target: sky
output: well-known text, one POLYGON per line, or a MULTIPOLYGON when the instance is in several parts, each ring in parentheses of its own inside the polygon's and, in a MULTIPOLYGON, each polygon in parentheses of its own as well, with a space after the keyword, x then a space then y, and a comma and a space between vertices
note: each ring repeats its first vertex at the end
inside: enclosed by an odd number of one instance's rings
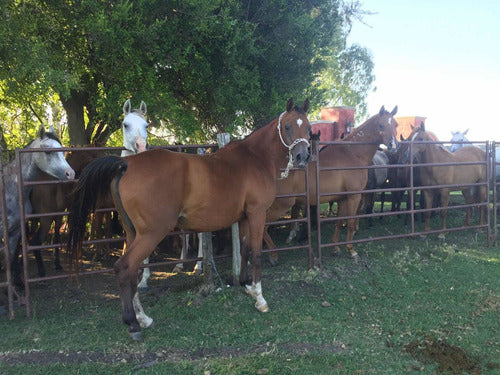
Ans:
POLYGON ((426 116, 426 129, 433 131, 441 141, 451 140, 451 132, 468 130, 467 137, 470 141, 500 140, 500 122, 498 110, 500 106, 500 0, 360 0, 363 10, 374 13, 363 17, 364 24, 356 21, 348 39, 349 44, 358 44, 370 50, 373 58, 376 90, 370 93, 367 100, 369 115, 376 114, 383 104, 388 111, 398 104, 398 116, 426 116))

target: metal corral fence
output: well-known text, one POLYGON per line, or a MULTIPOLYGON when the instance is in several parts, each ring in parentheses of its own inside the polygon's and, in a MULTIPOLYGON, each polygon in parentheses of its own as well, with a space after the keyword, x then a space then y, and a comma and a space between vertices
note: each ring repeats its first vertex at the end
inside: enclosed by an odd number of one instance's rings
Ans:
MULTIPOLYGON (((307 207, 304 217, 266 223, 269 227, 295 223, 305 223, 307 230, 307 239, 305 243, 264 250, 263 253, 274 251, 306 250, 308 267, 321 266, 322 250, 329 247, 409 237, 426 234, 441 233, 441 229, 426 231, 418 230, 415 217, 417 213, 421 213, 429 210, 420 208, 416 210, 413 205, 415 198, 413 192, 431 187, 415 186, 412 178, 409 186, 344 192, 320 192, 319 174, 321 170, 333 170, 366 169, 366 167, 337 168, 319 168, 317 155, 322 146, 347 143, 343 141, 313 143, 312 163, 316 163, 316 172, 317 202, 309 202, 309 188, 308 173, 303 172, 306 184, 306 191, 283 195, 279 197, 306 197, 307 207), (408 191, 411 204, 406 210, 364 214, 360 213, 349 217, 358 219, 374 217, 400 215, 410 215, 410 224, 406 228, 404 233, 382 235, 368 238, 355 237, 352 241, 327 242, 320 234, 325 226, 332 225, 341 218, 321 215, 320 209, 316 209, 317 230, 314 234, 311 230, 311 215, 310 204, 319 207, 320 196, 338 194, 358 194, 371 192, 377 194, 392 194, 399 191, 408 191)), ((63 248, 64 244, 52 244, 33 246, 29 244, 26 226, 22 226, 21 247, 22 251, 24 291, 20 291, 13 286, 7 242, 4 240, 0 258, 4 264, 0 283, 0 287, 7 288, 9 317, 14 318, 15 304, 25 305, 26 316, 30 316, 30 284, 50 280, 76 276, 71 271, 44 277, 35 277, 30 274, 29 259, 32 252, 36 250, 45 250, 58 247, 63 248)), ((497 214, 498 210, 497 191, 500 187, 500 163, 496 161, 496 142, 472 142, 486 151, 486 159, 478 163, 459 163, 464 165, 483 164, 487 167, 487 182, 470 185, 457 185, 435 186, 431 188, 457 188, 463 186, 488 186, 485 202, 480 202, 479 206, 488 208, 485 222, 481 225, 450 227, 445 231, 458 231, 474 229, 482 229, 486 231, 488 244, 496 243, 498 224, 497 214)), ((178 145, 165 147, 173 151, 195 153, 199 148, 216 150, 217 145, 178 145)), ((24 182, 18 165, 19 195, 23 186, 68 184, 73 182, 48 181, 24 182)), ((90 239, 84 242, 86 246, 118 243, 120 249, 125 237, 115 237, 100 239, 90 239)), ((25 215, 22 199, 20 205, 21 222, 44 216, 65 216, 68 212, 55 212, 25 215)), ((103 148, 87 147, 85 148, 63 148, 56 151, 81 152, 100 150, 106 153, 117 153, 124 148, 103 148)), ((2 207, 2 223, 6 222, 6 213, 3 174, 4 163, 0 159, 0 195, 2 207)), ((412 177, 414 168, 424 165, 410 162, 409 164, 393 164, 386 166, 371 166, 367 169, 386 168, 409 168, 412 177)), ((239 257, 239 243, 233 249, 233 278, 237 280, 240 265, 234 263, 239 257)), ((101 268, 78 272, 78 276, 92 274, 113 272, 112 268, 101 268)), ((150 263, 149 267, 173 266, 183 260, 170 260, 150 263)), ((449 206, 447 209, 462 209, 476 205, 462 205, 449 206)), ((16 149, 15 158, 19 161, 21 152, 34 152, 23 149, 16 149)), ((7 228, 2 225, 2 238, 7 239, 7 228)), ((185 234, 189 232, 171 232, 169 236, 185 234)), ((98 209, 98 212, 111 212, 112 208, 98 209)), ((444 207, 433 207, 432 211, 442 211, 444 207)), ((435 166, 448 166, 454 164, 440 163, 435 166)), ((233 244, 237 237, 233 231, 233 244)), ((409 147, 411 152, 412 145, 410 142, 409 147)), ((442 144, 448 142, 435 142, 442 144)))

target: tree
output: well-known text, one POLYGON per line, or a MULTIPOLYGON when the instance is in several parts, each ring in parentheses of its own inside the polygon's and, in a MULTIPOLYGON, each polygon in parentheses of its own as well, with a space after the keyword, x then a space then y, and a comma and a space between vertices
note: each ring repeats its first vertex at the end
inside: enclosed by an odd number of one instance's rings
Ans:
POLYGON ((212 141, 216 132, 250 129, 265 122, 282 110, 284 101, 289 97, 315 97, 317 106, 326 102, 322 95, 346 95, 343 101, 357 104, 364 99, 363 92, 371 84, 370 57, 355 49, 345 47, 345 31, 346 20, 343 3, 330 0, 293 1, 287 0, 228 0, 217 2, 201 0, 168 1, 162 0, 115 1, 83 0, 76 2, 67 0, 51 1, 30 0, 18 1, 0 0, 4 22, 0 26, 0 81, 4 87, 2 99, 26 109, 34 103, 46 103, 50 98, 59 97, 67 115, 70 144, 103 143, 120 127, 121 104, 129 97, 145 100, 153 127, 165 127, 181 141, 212 141), (343 86, 357 83, 353 89, 343 86), (331 83, 336 89, 325 87, 331 83))

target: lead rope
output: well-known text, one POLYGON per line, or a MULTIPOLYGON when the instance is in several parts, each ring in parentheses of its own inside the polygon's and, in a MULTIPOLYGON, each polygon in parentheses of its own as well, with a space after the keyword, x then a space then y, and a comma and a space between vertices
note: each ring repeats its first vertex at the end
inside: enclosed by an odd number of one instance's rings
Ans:
POLYGON ((283 112, 279 117, 278 126, 277 126, 280 139, 283 145, 288 149, 289 157, 288 163, 286 169, 281 174, 281 178, 279 179, 284 179, 288 177, 290 169, 293 168, 293 160, 292 149, 298 144, 302 142, 306 143, 309 148, 310 144, 308 140, 304 138, 299 138, 294 141, 291 145, 287 145, 284 140, 282 135, 281 128, 281 120, 283 116, 286 112, 283 112))

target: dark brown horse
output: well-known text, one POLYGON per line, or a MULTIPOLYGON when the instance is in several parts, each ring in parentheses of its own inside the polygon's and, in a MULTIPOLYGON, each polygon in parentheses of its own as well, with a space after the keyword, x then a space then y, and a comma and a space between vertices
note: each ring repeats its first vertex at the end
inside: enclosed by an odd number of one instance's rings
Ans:
MULTIPOLYGON (((380 144, 385 144, 390 148, 394 149, 397 123, 393 117, 397 111, 397 106, 389 113, 383 106, 378 113, 370 118, 344 138, 345 145, 340 143, 328 145, 320 150, 318 158, 320 168, 334 168, 369 167, 380 144)), ((353 216, 357 214, 361 199, 361 194, 344 194, 344 192, 364 191, 367 181, 368 169, 333 169, 320 171, 320 185, 319 189, 321 194, 320 203, 334 201, 338 202, 338 217, 353 216)), ((295 202, 306 205, 306 197, 296 198, 279 198, 274 201, 268 212, 269 217, 281 217, 295 202)), ((316 163, 310 163, 308 170, 310 183, 309 192, 310 205, 316 205, 317 200, 316 193, 316 163)), ((302 173, 298 172, 292 175, 293 181, 285 183, 293 189, 287 193, 294 193, 305 192, 305 180, 302 173)), ((356 228, 357 220, 348 218, 348 226, 347 241, 352 241, 356 228)), ((338 242, 343 220, 337 220, 332 242, 338 242)), ((358 256, 351 243, 347 247, 353 257, 358 256)), ((340 251, 337 246, 335 252, 340 251)))
MULTIPOLYGON (((486 159, 486 152, 477 147, 471 146, 463 147, 452 153, 440 144, 432 143, 434 139, 426 130, 422 124, 413 137, 412 152, 416 154, 418 162, 426 165, 420 167, 420 179, 422 186, 458 185, 446 187, 422 189, 425 199, 426 209, 431 209, 435 194, 440 193, 441 202, 440 207, 447 207, 448 205, 450 191, 460 190, 464 196, 466 204, 480 203, 485 202, 486 186, 482 185, 473 187, 469 184, 483 183, 487 182, 486 159), (457 163, 457 165, 447 165, 443 166, 435 165, 437 163, 457 163), (459 165, 468 162, 475 162, 476 164, 459 165)), ((442 228, 443 232, 438 235, 440 239, 445 239, 447 209, 441 210, 442 228)), ((426 211, 424 232, 430 230, 430 211, 426 211)), ((465 225, 470 225, 471 207, 467 207, 465 225)), ((480 224, 483 224, 484 206, 480 210, 480 224)))
MULTIPOLYGON (((34 185, 30 199, 33 211, 33 214, 43 214, 61 212, 69 208, 71 204, 70 195, 74 185, 72 184, 49 184, 45 185, 34 185)), ((53 244, 60 244, 60 232, 63 222, 63 217, 59 215, 55 216, 43 216, 39 218, 31 219, 31 227, 32 237, 30 243, 31 246, 38 246, 47 241, 52 224, 54 222, 54 229, 53 244)), ((75 177, 77 178, 85 166, 93 160, 105 154, 101 151, 94 150, 83 152, 69 152, 65 159, 75 172, 75 177)), ((35 250, 34 253, 36 259, 39 277, 44 277, 46 273, 40 250, 35 250)), ((59 248, 57 245, 54 250, 54 264, 56 270, 62 270, 59 254, 59 248)), ((45 173, 41 173, 38 178, 39 181, 48 181, 55 180, 53 177, 45 173)))
POLYGON ((141 328, 149 327, 153 320, 144 314, 137 291, 137 274, 141 262, 149 256, 160 241, 175 228, 205 232, 219 230, 237 222, 247 235, 242 237, 240 283, 247 283, 246 268, 250 246, 252 257, 252 284, 246 286, 246 292, 256 299, 256 308, 264 313, 270 309, 262 294, 261 279, 261 248, 267 208, 271 205, 275 197, 276 181, 280 174, 280 168, 294 166, 305 167, 309 158, 308 143, 310 127, 306 114, 309 104, 307 99, 300 108, 290 99, 281 115, 243 140, 231 142, 225 147, 212 154, 206 155, 187 154, 158 149, 123 158, 109 156, 98 159, 84 169, 74 193, 74 202, 69 219, 70 230, 69 234, 68 251, 74 254, 78 253, 89 213, 98 195, 110 191, 126 232, 127 249, 124 255, 116 262, 114 267, 120 290, 123 321, 128 325, 131 338, 141 340, 141 328))

